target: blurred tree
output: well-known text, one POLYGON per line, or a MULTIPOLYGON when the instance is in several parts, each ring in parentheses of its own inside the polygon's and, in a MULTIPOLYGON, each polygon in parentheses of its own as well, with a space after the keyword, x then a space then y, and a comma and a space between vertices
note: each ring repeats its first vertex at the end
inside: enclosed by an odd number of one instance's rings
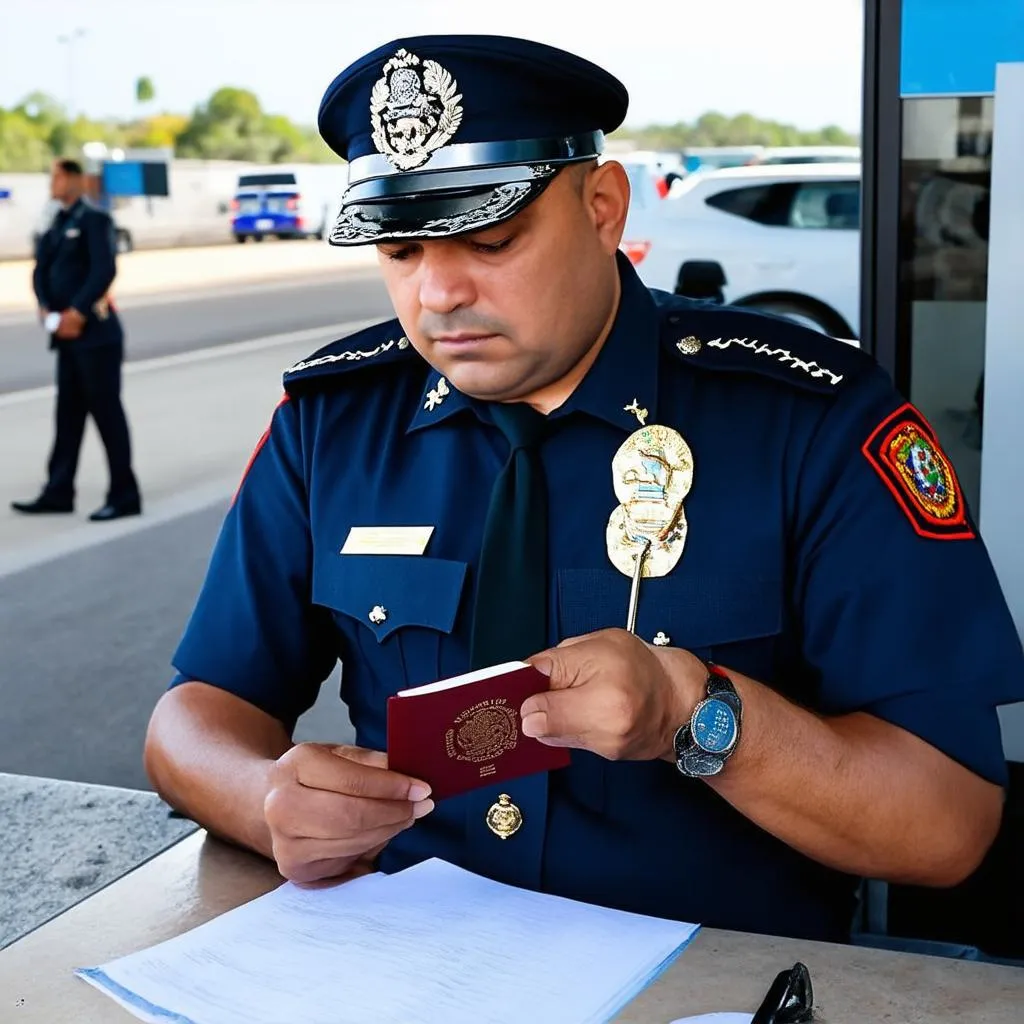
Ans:
POLYGON ((135 96, 136 100, 140 105, 152 102, 155 98, 156 93, 152 79, 147 76, 142 76, 137 79, 135 86, 135 96))
POLYGON ((55 124, 47 137, 52 156, 81 159, 83 144, 94 141, 104 142, 109 148, 125 146, 127 135, 126 127, 112 121, 94 121, 84 116, 79 116, 73 121, 62 121, 55 124))
POLYGON ((53 155, 43 130, 20 110, 0 110, 0 170, 15 172, 47 171, 53 155))
POLYGON ((235 159, 261 163, 296 162, 325 162, 337 159, 324 144, 315 129, 297 125, 285 116, 265 113, 255 95, 250 91, 233 87, 223 87, 215 92, 206 103, 197 108, 187 126, 176 138, 176 151, 179 156, 207 159, 235 159))
POLYGON ((149 117, 134 124, 127 130, 126 139, 128 146, 139 148, 175 148, 178 139, 189 126, 189 118, 185 115, 165 113, 149 117))
POLYGON ((177 139, 178 156, 205 159, 230 159, 269 162, 282 143, 265 129, 265 119, 257 97, 251 91, 232 87, 223 87, 214 92, 207 103, 196 108, 188 126, 177 139))
MULTIPOLYGON (((69 122, 65 108, 49 94, 38 90, 25 97, 17 107, 0 115, 0 170, 44 169, 53 155, 77 155, 85 141, 99 140, 110 146, 173 147, 179 157, 240 160, 262 163, 288 162, 333 162, 337 160, 314 128, 296 124, 284 116, 265 113, 256 95, 248 89, 226 86, 218 89, 189 116, 165 113, 127 123, 91 121, 83 116, 69 122)), ((631 141, 639 148, 679 151, 691 146, 794 145, 856 145, 858 138, 833 124, 818 130, 808 130, 742 113, 731 118, 717 111, 707 111, 694 122, 621 128, 613 137, 631 141)), ((152 102, 156 93, 152 79, 142 75, 135 82, 135 100, 140 104, 152 102)))
POLYGON ((206 114, 214 120, 221 121, 236 119, 247 122, 256 122, 262 117, 262 108, 256 95, 249 90, 233 87, 222 87, 214 92, 206 105, 206 114))
POLYGON ((829 125, 822 129, 820 133, 824 144, 831 145, 849 145, 852 137, 842 129, 835 125, 829 125))
POLYGON ((14 109, 22 114, 34 124, 48 132, 58 123, 67 120, 67 113, 65 107, 51 95, 41 90, 36 90, 26 96, 14 109))
POLYGON ((671 125, 651 125, 643 127, 623 127, 614 134, 615 139, 633 141, 638 148, 676 151, 691 147, 708 147, 754 145, 778 146, 815 145, 858 145, 857 137, 834 125, 818 130, 802 130, 794 126, 757 118, 746 112, 730 118, 718 112, 710 111, 700 116, 692 125, 681 122, 671 125))

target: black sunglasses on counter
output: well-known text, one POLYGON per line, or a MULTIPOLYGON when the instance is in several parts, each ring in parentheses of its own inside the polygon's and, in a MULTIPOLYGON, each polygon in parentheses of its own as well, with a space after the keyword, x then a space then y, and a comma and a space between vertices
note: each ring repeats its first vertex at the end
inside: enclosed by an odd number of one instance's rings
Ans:
POLYGON ((802 962, 797 962, 792 968, 779 973, 752 1019, 751 1024, 803 1024, 814 1020, 813 1005, 813 992, 808 968, 802 962))

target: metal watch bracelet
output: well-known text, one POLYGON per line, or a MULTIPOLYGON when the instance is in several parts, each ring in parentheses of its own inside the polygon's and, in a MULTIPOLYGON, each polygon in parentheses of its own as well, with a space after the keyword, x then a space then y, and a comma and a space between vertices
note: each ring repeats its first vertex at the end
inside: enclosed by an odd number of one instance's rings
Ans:
POLYGON ((712 663, 704 662, 707 673, 705 695, 692 712, 690 719, 677 730, 674 741, 674 748, 677 769, 688 777, 708 777, 720 773, 740 741, 742 718, 742 702, 733 684, 724 671, 712 663))

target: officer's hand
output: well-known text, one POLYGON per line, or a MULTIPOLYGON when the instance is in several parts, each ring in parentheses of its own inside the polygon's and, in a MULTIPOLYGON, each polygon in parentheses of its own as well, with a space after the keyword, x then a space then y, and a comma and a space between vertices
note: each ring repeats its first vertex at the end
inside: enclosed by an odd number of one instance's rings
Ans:
POLYGON ((527 698, 521 709, 524 733, 550 745, 586 749, 611 760, 673 760, 673 734, 688 718, 703 695, 706 672, 702 663, 687 651, 654 648, 623 629, 612 629, 566 640, 556 647, 527 660, 550 678, 550 691, 527 698))
POLYGON ((278 759, 271 772, 270 788, 264 802, 264 814, 271 833, 274 856, 281 874, 292 881, 305 882, 336 877, 359 869, 365 860, 379 853, 394 836, 434 809, 427 784, 386 769, 386 754, 355 747, 307 743, 295 746, 278 759))
POLYGON ((67 309, 61 315, 60 322, 55 332, 56 337, 66 340, 77 339, 81 335, 85 322, 85 317, 75 309, 67 309))

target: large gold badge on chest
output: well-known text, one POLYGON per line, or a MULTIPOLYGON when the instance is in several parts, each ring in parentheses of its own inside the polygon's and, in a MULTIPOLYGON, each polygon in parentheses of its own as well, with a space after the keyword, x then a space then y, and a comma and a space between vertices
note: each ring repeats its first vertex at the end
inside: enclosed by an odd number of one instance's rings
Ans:
POLYGON ((643 556, 642 577, 664 576, 675 567, 683 551, 687 530, 683 502, 693 483, 693 458, 688 443, 674 430, 654 423, 633 433, 622 445, 613 459, 612 468, 615 494, 621 504, 612 511, 606 531, 607 548, 610 560, 625 575, 632 577, 636 571, 638 558, 643 556))
POLYGON ((434 60, 423 60, 401 48, 384 66, 382 75, 371 91, 370 108, 373 143, 397 170, 412 170, 425 164, 433 152, 450 141, 461 124, 463 113, 456 81, 450 73, 434 60))

